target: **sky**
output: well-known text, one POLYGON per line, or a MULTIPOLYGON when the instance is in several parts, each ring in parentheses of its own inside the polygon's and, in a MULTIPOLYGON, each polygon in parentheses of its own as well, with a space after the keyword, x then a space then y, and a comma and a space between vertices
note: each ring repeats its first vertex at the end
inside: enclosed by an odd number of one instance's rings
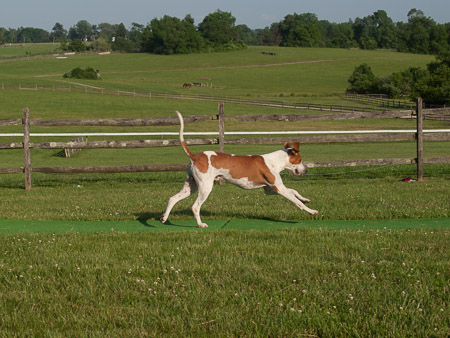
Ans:
POLYGON ((128 29, 133 22, 146 25, 154 18, 160 18, 166 15, 182 18, 189 14, 194 18, 195 24, 199 24, 205 16, 219 9, 231 13, 236 19, 236 24, 245 24, 253 29, 264 28, 282 20, 286 15, 296 13, 315 13, 319 19, 337 23, 346 22, 350 19, 361 18, 372 14, 378 10, 385 10, 394 22, 407 21, 407 14, 411 8, 421 9, 426 16, 432 18, 439 23, 445 23, 450 22, 450 0, 340 0, 229 0, 225 1, 213 0, 64 0, 20 0, 18 1, 3 1, 0 10, 0 27, 8 28, 27 27, 42 28, 50 32, 56 22, 61 23, 67 30, 81 20, 86 20, 91 24, 107 23, 114 24, 123 23, 128 29))

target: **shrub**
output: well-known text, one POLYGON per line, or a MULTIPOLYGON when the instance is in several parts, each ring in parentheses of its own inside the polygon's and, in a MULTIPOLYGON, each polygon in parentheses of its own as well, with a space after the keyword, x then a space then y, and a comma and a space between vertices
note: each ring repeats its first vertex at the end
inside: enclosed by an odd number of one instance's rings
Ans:
POLYGON ((350 85, 347 90, 347 92, 352 93, 366 94, 370 94, 375 92, 378 84, 378 80, 371 70, 370 66, 365 63, 356 67, 353 73, 350 77, 348 81, 350 85))
POLYGON ((99 79, 99 75, 97 71, 90 67, 85 68, 87 69, 81 69, 79 66, 71 71, 63 75, 64 78, 86 79, 91 80, 95 80, 99 79))
POLYGON ((86 45, 79 39, 73 39, 69 44, 67 48, 68 48, 68 50, 76 52, 82 52, 86 51, 86 45))

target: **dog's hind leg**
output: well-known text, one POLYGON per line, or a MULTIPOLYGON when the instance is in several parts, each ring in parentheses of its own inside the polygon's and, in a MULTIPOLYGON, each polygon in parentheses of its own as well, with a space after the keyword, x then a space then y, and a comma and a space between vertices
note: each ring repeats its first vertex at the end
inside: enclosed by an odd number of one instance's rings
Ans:
POLYGON ((188 174, 182 189, 181 188, 180 192, 174 195, 169 199, 168 204, 164 213, 164 214, 161 215, 160 220, 163 224, 164 223, 166 222, 172 209, 176 203, 188 197, 197 191, 197 185, 193 177, 189 174, 188 174))
POLYGON ((200 209, 202 205, 206 200, 212 190, 214 182, 214 181, 215 180, 212 179, 208 180, 203 180, 201 184, 199 185, 198 189, 199 191, 198 196, 192 207, 192 210, 196 219, 199 228, 205 228, 209 226, 207 224, 202 222, 200 216, 200 209))

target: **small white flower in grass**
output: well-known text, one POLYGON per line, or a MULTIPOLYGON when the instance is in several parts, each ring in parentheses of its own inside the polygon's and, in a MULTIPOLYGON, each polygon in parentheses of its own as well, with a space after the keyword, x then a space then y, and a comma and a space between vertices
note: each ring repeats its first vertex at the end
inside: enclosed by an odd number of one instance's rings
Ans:
POLYGON ((403 307, 399 307, 400 310, 403 311, 403 307))
POLYGON ((295 312, 295 309, 294 308, 290 308, 291 313, 292 312, 295 312))
POLYGON ((371 277, 373 278, 371 279, 376 279, 377 278, 375 274, 376 273, 372 273, 371 277))
POLYGON ((282 307, 284 306, 283 303, 279 303, 279 306, 282 307))

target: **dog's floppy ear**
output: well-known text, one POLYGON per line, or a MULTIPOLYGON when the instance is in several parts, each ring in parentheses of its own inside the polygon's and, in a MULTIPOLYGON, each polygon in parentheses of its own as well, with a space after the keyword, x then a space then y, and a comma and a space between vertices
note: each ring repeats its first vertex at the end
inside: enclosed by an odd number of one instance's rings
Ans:
POLYGON ((283 146, 284 146, 285 149, 291 148, 290 144, 288 143, 290 142, 284 142, 283 146))
POLYGON ((293 149, 297 152, 299 152, 299 142, 293 142, 293 149))

